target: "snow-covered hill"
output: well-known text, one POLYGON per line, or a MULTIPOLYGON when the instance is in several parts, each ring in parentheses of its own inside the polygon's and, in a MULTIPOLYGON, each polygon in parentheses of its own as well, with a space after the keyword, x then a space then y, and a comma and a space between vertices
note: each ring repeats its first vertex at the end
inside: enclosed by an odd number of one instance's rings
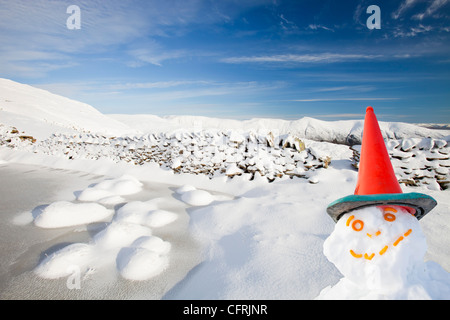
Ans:
POLYGON ((55 132, 99 132, 107 134, 119 135, 132 131, 125 124, 104 115, 90 105, 69 99, 31 86, 0 78, 0 123, 15 127, 29 135, 31 135, 38 139, 47 137, 55 132))
MULTIPOLYGON (((160 117, 153 115, 132 115, 117 114, 108 116, 114 119, 124 123, 131 127, 136 129, 143 133, 155 133, 173 131, 181 128, 194 131, 213 129, 224 131, 234 130, 240 132, 246 132, 251 131, 265 133, 271 132, 278 135, 291 134, 303 138, 316 141, 323 141, 335 143, 352 145, 361 143, 363 124, 363 120, 325 121, 307 117, 291 121, 279 119, 259 118, 247 120, 238 120, 193 116, 172 116, 160 117)), ((422 138, 426 137, 438 139, 445 139, 450 136, 449 130, 435 130, 412 124, 396 122, 380 122, 380 126, 383 136, 388 139, 418 138, 422 138)))

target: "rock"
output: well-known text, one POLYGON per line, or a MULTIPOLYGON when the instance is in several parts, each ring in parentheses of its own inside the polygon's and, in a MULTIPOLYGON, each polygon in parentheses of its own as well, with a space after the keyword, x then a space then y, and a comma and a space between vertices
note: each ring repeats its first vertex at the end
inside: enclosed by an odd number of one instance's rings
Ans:
POLYGON ((31 143, 35 143, 36 141, 37 140, 33 137, 31 136, 27 136, 21 135, 23 136, 19 136, 19 139, 21 139, 21 141, 30 141, 31 143))

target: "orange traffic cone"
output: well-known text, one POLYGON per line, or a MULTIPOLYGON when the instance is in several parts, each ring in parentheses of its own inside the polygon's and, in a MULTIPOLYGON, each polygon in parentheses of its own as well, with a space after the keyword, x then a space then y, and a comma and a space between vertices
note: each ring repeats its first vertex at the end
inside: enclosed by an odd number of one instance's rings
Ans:
POLYGON ((375 116, 373 108, 369 106, 366 110, 366 115, 364 125, 359 167, 358 179, 355 191, 355 194, 360 195, 394 193, 402 193, 402 190, 395 175, 376 116, 375 116))
POLYGON ((337 200, 330 204, 327 208, 327 213, 337 222, 342 215, 353 210, 368 206, 391 205, 397 205, 405 207, 408 211, 419 219, 432 210, 437 203, 432 197, 418 193, 408 193, 404 194, 396 177, 386 148, 376 116, 375 116, 373 108, 369 106, 366 110, 360 159, 358 177, 357 183, 354 194, 337 200))

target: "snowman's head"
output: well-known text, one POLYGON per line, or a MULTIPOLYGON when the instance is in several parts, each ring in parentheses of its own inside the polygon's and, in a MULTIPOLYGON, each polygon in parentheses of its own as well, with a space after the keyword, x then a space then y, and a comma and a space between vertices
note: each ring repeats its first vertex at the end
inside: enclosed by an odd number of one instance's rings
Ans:
POLYGON ((401 286, 410 271, 423 261, 426 250, 426 241, 418 221, 406 208, 398 206, 374 206, 360 209, 344 214, 337 223, 333 232, 324 244, 324 253, 327 257, 341 272, 345 277, 360 285, 364 285, 372 289, 391 288, 401 286))

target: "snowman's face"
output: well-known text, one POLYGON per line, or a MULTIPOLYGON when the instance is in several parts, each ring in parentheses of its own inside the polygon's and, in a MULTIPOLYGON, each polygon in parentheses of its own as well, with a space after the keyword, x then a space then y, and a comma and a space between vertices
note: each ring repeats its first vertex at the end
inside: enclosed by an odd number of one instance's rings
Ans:
POLYGON ((353 211, 342 216, 336 225, 334 231, 324 243, 324 252, 328 259, 347 277, 360 280, 372 277, 372 283, 375 272, 378 282, 383 280, 393 281, 390 276, 394 275, 399 276, 402 272, 406 272, 410 265, 422 260, 426 250, 426 242, 417 219, 404 208, 399 206, 381 206, 379 207, 369 207, 353 211))
POLYGON ((408 220, 410 215, 404 208, 396 206, 383 206, 378 208, 381 212, 382 216, 375 217, 376 219, 370 216, 366 217, 360 215, 357 219, 353 213, 346 218, 345 226, 353 231, 359 234, 355 236, 360 238, 360 244, 355 244, 358 249, 349 249, 350 255, 357 259, 365 259, 371 261, 376 255, 383 256, 390 249, 392 250, 396 247, 412 233, 412 228, 407 229, 407 225, 399 220, 408 220))

